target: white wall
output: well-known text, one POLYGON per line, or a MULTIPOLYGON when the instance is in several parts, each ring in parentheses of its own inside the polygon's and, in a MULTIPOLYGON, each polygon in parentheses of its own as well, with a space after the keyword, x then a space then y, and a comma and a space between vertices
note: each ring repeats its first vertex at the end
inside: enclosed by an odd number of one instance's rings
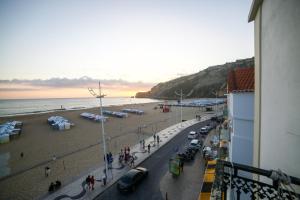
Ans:
POLYGON ((229 118, 231 122, 231 134, 230 149, 229 153, 231 161, 239 163, 248 165, 252 165, 253 153, 253 130, 254 124, 253 126, 254 108, 254 96, 253 92, 241 93, 230 93, 228 96, 229 108, 229 118))
POLYGON ((262 5, 261 38, 261 120, 260 163, 260 168, 271 169, 277 169, 279 168, 288 174, 293 176, 300 177, 300 0, 290 0, 286 1, 278 0, 265 0, 262 5))

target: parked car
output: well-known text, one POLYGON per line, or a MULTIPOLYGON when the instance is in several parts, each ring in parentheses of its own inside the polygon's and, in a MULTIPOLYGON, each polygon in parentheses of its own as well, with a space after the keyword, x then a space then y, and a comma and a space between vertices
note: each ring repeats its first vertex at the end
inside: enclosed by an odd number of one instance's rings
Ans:
POLYGON ((198 135, 196 131, 190 131, 188 135, 188 139, 194 139, 198 137, 198 135))
POLYGON ((213 136, 211 139, 211 144, 214 146, 218 146, 219 144, 219 138, 217 136, 213 136))
POLYGON ((204 128, 203 126, 200 130, 200 134, 203 134, 201 135, 206 134, 209 132, 206 126, 204 128))
POLYGON ((185 162, 186 161, 190 161, 194 159, 194 154, 189 152, 190 151, 186 151, 183 153, 177 153, 177 155, 180 159, 181 160, 185 162))
POLYGON ((134 191, 136 187, 148 174, 148 170, 146 168, 140 167, 138 167, 130 170, 120 178, 117 184, 117 187, 121 192, 134 191))
POLYGON ((201 144, 199 140, 198 139, 194 139, 190 142, 189 147, 196 150, 197 151, 201 148, 201 144))
POLYGON ((195 155, 197 153, 197 149, 196 149, 192 147, 188 146, 185 148, 185 152, 189 154, 195 155))
POLYGON ((214 128, 209 124, 208 124, 205 126, 208 131, 212 130, 214 128))

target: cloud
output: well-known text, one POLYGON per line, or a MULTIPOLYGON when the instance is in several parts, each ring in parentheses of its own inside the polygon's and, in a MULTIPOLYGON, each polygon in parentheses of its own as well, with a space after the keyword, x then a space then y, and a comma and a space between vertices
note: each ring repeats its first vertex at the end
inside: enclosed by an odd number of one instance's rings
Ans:
POLYGON ((16 92, 31 91, 37 91, 40 89, 36 88, 11 88, 5 87, 7 88, 1 88, 0 86, 0 92, 16 92))
MULTIPOLYGON (((40 79, 27 80, 25 79, 0 80, 0 91, 12 91, 27 90, 29 91, 38 88, 42 89, 43 88, 81 88, 94 87, 98 87, 99 80, 84 76, 84 77, 72 79, 66 78, 52 78, 44 80, 40 79)), ((114 89, 115 88, 123 89, 132 88, 150 88, 155 85, 155 83, 133 82, 126 81, 121 79, 109 79, 107 80, 101 80, 101 87, 114 89)))

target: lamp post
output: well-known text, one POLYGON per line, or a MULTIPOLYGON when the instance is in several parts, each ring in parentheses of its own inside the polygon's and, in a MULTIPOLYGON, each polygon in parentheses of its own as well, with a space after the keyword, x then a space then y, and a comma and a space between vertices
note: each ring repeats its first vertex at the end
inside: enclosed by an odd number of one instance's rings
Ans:
POLYGON ((181 114, 181 127, 182 125, 182 101, 183 95, 182 90, 181 88, 180 92, 179 94, 176 90, 175 93, 177 96, 181 96, 180 97, 181 101, 180 99, 181 114))
MULTIPOLYGON (((106 148, 106 143, 105 136, 104 125, 103 118, 102 118, 101 122, 102 138, 103 142, 103 146, 105 162, 105 176, 107 177, 108 170, 108 166, 107 161, 108 163, 106 148)), ((107 95, 105 95, 101 93, 101 85, 99 80, 99 95, 96 94, 92 88, 88 88, 89 92, 94 96, 97 98, 99 98, 100 102, 100 115, 103 117, 102 102, 102 98, 107 95)))
POLYGON ((217 104, 217 94, 218 94, 216 90, 215 92, 211 92, 214 96, 215 94, 215 111, 217 115, 217 107, 218 109, 217 104))

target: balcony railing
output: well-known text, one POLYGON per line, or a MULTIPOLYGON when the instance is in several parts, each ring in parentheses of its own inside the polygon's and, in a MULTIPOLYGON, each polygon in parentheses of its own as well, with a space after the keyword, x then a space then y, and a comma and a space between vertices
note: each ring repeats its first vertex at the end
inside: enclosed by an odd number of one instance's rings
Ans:
POLYGON ((288 176, 280 172, 272 170, 265 170, 245 165, 218 160, 216 167, 216 174, 214 183, 212 188, 211 199, 221 200, 230 197, 230 199, 277 199, 284 199, 293 200, 300 199, 300 195, 292 188, 296 186, 300 186, 300 179, 295 177, 288 176), (260 181, 256 181, 258 176, 260 181), (293 187, 289 187, 292 185, 293 187))

